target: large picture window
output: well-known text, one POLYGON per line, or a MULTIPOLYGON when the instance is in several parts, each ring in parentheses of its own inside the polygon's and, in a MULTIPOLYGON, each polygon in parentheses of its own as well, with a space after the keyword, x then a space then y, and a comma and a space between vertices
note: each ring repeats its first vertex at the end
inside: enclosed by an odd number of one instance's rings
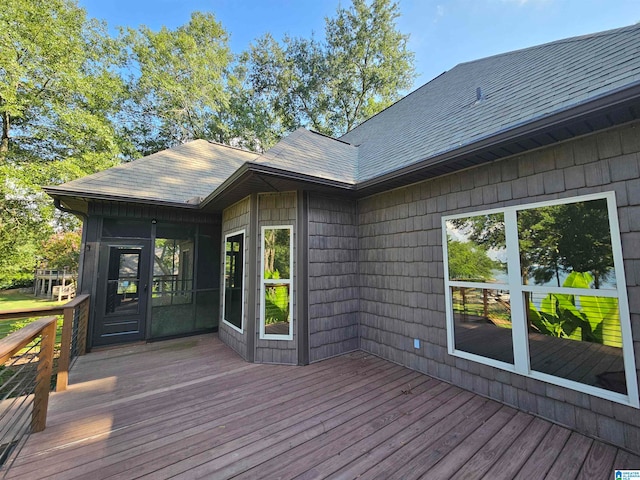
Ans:
POLYGON ((449 353, 615 401, 638 406, 638 391, 614 192, 557 201, 510 207, 477 213, 443 217, 443 232, 449 353))
POLYGON ((271 226, 262 228, 261 308, 260 339, 289 340, 293 339, 292 316, 292 267, 293 263, 292 250, 292 226, 271 226))
POLYGON ((243 331, 244 266, 244 238, 245 232, 241 231, 225 236, 224 279, 223 316, 223 321, 230 326, 239 332, 243 331))

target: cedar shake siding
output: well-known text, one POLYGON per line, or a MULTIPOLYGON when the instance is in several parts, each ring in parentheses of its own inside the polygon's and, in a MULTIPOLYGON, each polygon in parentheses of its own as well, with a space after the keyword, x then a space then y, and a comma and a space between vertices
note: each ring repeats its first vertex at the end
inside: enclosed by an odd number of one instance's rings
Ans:
MULTIPOLYGON (((108 256, 151 248, 145 260, 153 267, 156 234, 169 225, 167 240, 178 240, 183 226, 196 231, 196 246, 202 246, 192 288, 176 288, 161 298, 185 306, 192 290, 204 300, 189 318, 209 320, 213 331, 217 314, 224 317, 225 275, 229 275, 229 319, 235 326, 219 321, 219 338, 248 362, 302 365, 360 349, 640 454, 640 401, 637 384, 640 360, 640 24, 563 40, 459 64, 336 139, 298 128, 261 155, 199 139, 62 185, 44 188, 59 208, 85 218, 79 292, 91 294, 90 326, 102 344, 141 340, 142 326, 153 326, 154 303, 165 291, 149 289, 140 298, 152 307, 121 316, 105 307, 112 266, 108 256), (126 332, 99 330, 138 322, 126 332)), ((188 256, 172 264, 190 266, 188 256)))
POLYGON ((358 261, 357 214, 356 203, 351 200, 312 195, 309 201, 309 333, 310 362, 313 362, 354 350, 359 349, 358 320, 358 261))
POLYGON ((640 453, 640 415, 635 408, 447 354, 447 344, 441 216, 610 191, 615 192, 629 302, 637 376, 640 362, 640 123, 636 122, 464 171, 379 194, 359 201, 360 346, 364 350, 545 418, 636 452, 640 453), (421 339, 420 348, 414 348, 414 339, 421 339))
POLYGON ((296 304, 298 295, 295 288, 298 262, 296 245, 297 231, 296 224, 297 206, 297 192, 288 192, 284 193, 258 194, 258 268, 255 281, 256 289, 256 306, 255 311, 256 333, 256 345, 255 362, 260 363, 298 364, 298 351, 297 346, 298 324, 299 320, 296 316, 296 304), (293 303, 291 307, 293 328, 293 340, 282 340, 260 339, 260 332, 261 312, 260 293, 261 270, 263 267, 264 253, 261 247, 262 243, 261 232, 262 227, 275 226, 293 226, 292 232, 293 265, 291 265, 292 279, 291 290, 293 297, 293 303))
MULTIPOLYGON (((255 234, 251 232, 250 223, 250 198, 248 197, 224 210, 222 217, 222 247, 220 252, 222 269, 224 269, 225 264, 224 239, 226 235, 241 231, 245 231, 244 244, 244 253, 243 257, 244 261, 244 273, 245 291, 249 284, 248 268, 249 250, 250 243, 248 240, 250 235, 255 234)), ((247 294, 244 297, 244 303, 243 334, 236 330, 223 321, 224 311, 221 310, 219 328, 219 336, 222 341, 234 350, 246 360, 249 358, 247 348, 247 329, 248 321, 252 321, 250 314, 254 309, 249 308, 247 294)), ((221 308, 223 304, 224 290, 224 270, 221 273, 221 308)))

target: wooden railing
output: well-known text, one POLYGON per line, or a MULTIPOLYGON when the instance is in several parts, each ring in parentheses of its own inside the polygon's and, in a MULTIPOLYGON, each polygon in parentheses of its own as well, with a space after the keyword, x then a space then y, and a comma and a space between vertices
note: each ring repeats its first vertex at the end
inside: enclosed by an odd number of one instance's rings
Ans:
MULTIPOLYGON (((37 371, 35 382, 31 428, 32 432, 43 431, 46 425, 46 416, 53 365, 54 348, 55 342, 57 317, 47 317, 33 322, 19 330, 0 340, 0 364, 4 364, 39 337, 41 337, 40 347, 37 357, 37 371)), ((15 383, 20 383, 20 379, 12 379, 15 383)))
MULTIPOLYGON (((35 307, 30 309, 0 310, 0 320, 22 318, 36 317, 48 315, 63 315, 63 324, 59 358, 57 371, 58 377, 55 391, 65 391, 68 383, 68 371, 75 357, 86 354, 86 342, 90 295, 84 294, 78 296, 69 302, 61 306, 45 307, 35 307)), ((19 331, 11 334, 7 338, 19 332, 19 331)))
POLYGON ((13 319, 46 316, 33 322, 0 340, 0 386, 3 394, 0 400, 0 465, 5 463, 10 456, 15 457, 14 453, 28 433, 42 431, 45 427, 52 374, 57 373, 56 390, 61 391, 67 388, 70 369, 76 357, 86 352, 86 340, 89 309, 89 295, 81 295, 61 307, 40 307, 22 310, 8 310, 0 311, 0 319, 13 319), (54 369, 55 347, 58 315, 62 315, 62 331, 57 369, 54 369), (31 422, 25 420, 31 408, 31 422))

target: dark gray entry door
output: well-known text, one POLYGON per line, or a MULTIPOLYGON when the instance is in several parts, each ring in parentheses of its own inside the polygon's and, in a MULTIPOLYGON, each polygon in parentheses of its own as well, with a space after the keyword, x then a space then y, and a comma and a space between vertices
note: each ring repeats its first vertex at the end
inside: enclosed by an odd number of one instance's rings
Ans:
POLYGON ((145 332, 149 274, 149 242, 109 242, 102 245, 99 258, 99 265, 98 294, 96 300, 96 320, 93 333, 93 345, 105 345, 145 339, 145 332))

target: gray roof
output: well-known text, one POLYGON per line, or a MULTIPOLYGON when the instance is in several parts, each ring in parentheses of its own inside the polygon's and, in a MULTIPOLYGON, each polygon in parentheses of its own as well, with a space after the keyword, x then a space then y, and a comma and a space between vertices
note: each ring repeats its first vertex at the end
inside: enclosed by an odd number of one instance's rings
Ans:
POLYGON ((370 179, 478 141, 515 127, 576 106, 640 81, 640 24, 629 27, 563 40, 461 64, 441 75, 343 136, 341 140, 359 146, 359 182, 370 179), (480 86, 485 99, 476 103, 476 90, 480 86))
POLYGON ((61 192, 92 196, 111 197, 181 204, 198 203, 218 187, 235 171, 246 162, 254 160, 257 154, 202 140, 196 140, 148 156, 54 187, 47 187, 47 191, 51 193, 61 192))
POLYGON ((358 155, 358 149, 351 145, 302 128, 300 128, 280 141, 272 148, 256 159, 255 163, 262 164, 298 173, 346 183, 355 184, 356 178, 358 155))
POLYGON ((359 184, 417 164, 423 165, 433 158, 478 144, 485 140, 624 90, 640 85, 640 24, 627 27, 558 41, 461 64, 446 72, 360 125, 339 139, 334 139, 302 129, 296 130, 262 155, 198 140, 47 190, 50 194, 101 196, 180 204, 198 203, 221 187, 220 192, 233 185, 232 174, 245 164, 260 166, 341 183, 354 188, 359 184), (477 88, 481 89, 482 99, 477 101, 477 88))

